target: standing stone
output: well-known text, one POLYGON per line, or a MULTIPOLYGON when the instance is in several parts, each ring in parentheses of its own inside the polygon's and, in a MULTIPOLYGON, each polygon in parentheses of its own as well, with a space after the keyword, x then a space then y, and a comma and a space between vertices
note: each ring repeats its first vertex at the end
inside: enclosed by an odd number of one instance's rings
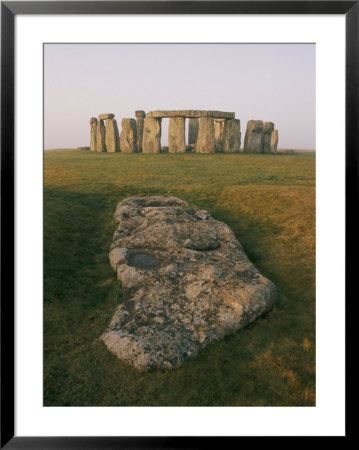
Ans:
POLYGON ((136 123, 135 119, 126 118, 122 120, 121 124, 122 130, 120 136, 120 148, 121 152, 126 153, 133 153, 137 152, 137 140, 136 123))
POLYGON ((96 135, 97 119, 93 117, 90 120, 90 129, 91 127, 90 136, 90 150, 92 151, 96 151, 96 135))
POLYGON ((169 119, 168 140, 168 153, 186 153, 185 130, 185 118, 181 117, 174 117, 169 119))
POLYGON ((223 144, 223 151, 232 153, 239 152, 240 148, 241 139, 240 126, 240 119, 229 119, 224 121, 223 144))
POLYGON ((161 118, 155 118, 146 116, 144 120, 143 138, 142 145, 142 153, 160 153, 161 147, 161 118))
POLYGON ((97 121, 96 134, 96 151, 99 152, 106 152, 106 130, 104 122, 104 120, 100 119, 97 121))
POLYGON ((117 122, 115 118, 113 122, 114 126, 115 138, 117 140, 118 144, 118 150, 116 151, 120 152, 120 146, 119 142, 120 142, 119 136, 119 132, 117 122))
POLYGON ((262 137, 263 133, 263 122, 259 120, 250 120, 247 124, 246 135, 245 133, 244 149, 244 153, 263 153, 263 141, 262 137))
POLYGON ((264 122, 263 129, 263 137, 262 135, 263 143, 263 153, 271 153, 271 135, 274 129, 274 124, 271 122, 264 122))
POLYGON ((214 122, 215 145, 215 152, 223 152, 223 135, 224 125, 224 121, 222 120, 215 119, 214 122))
POLYGON ((240 121, 239 119, 238 119, 233 119, 231 130, 232 142, 233 142, 232 147, 232 152, 238 152, 240 151, 241 141, 240 121))
POLYGON ((196 144, 198 133, 199 119, 197 118, 191 118, 189 119, 188 132, 188 145, 191 146, 195 146, 196 144))
POLYGON ((278 130, 273 130, 271 136, 271 151, 272 153, 276 153, 277 152, 278 142, 278 130))
POLYGON ((137 150, 138 152, 142 152, 143 129, 144 125, 144 119, 146 116, 145 112, 141 110, 137 110, 139 111, 135 111, 136 122, 137 134, 137 150))
POLYGON ((107 119, 106 122, 106 144, 107 152, 119 152, 119 143, 118 132, 117 123, 115 119, 107 119))
POLYGON ((209 117, 200 117, 199 122, 198 135, 196 145, 196 153, 214 153, 215 148, 214 145, 214 123, 213 118, 209 117))

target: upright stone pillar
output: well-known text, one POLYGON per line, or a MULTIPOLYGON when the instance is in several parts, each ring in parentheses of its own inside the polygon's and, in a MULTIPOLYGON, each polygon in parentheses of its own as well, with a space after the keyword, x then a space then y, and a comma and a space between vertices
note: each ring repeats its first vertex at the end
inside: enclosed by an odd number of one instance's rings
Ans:
POLYGON ((232 151, 233 152, 235 153, 240 151, 241 141, 240 121, 239 119, 233 119, 231 130, 232 151))
POLYGON ((263 140, 262 136, 263 134, 263 122, 259 120, 250 120, 247 124, 246 135, 245 133, 244 149, 244 153, 263 153, 263 140))
POLYGON ((194 147, 195 148, 196 143, 198 134, 199 120, 198 118, 191 118, 189 119, 188 130, 188 145, 193 148, 194 147))
POLYGON ((273 130, 271 134, 271 151, 272 153, 276 153, 277 152, 278 142, 278 130, 273 130))
POLYGON ((201 117, 199 121, 199 125, 196 146, 196 153, 214 153, 215 148, 214 147, 214 122, 212 117, 201 117))
POLYGON ((91 117, 93 118, 90 118, 90 150, 92 151, 96 151, 96 134, 97 120, 95 117, 91 117))
POLYGON ((118 143, 118 147, 117 152, 120 152, 120 148, 119 141, 120 143, 119 132, 118 127, 116 119, 115 118, 113 122, 114 126, 115 138, 116 139, 118 143))
POLYGON ((96 151, 99 152, 106 152, 106 130, 104 122, 104 120, 100 119, 97 121, 96 134, 96 151))
POLYGON ((215 152, 223 152, 223 139, 224 121, 221 119, 215 119, 214 122, 215 145, 215 152))
POLYGON ((224 123, 223 138, 223 151, 227 153, 230 152, 232 147, 231 130, 233 119, 226 119, 224 123))
POLYGON ((144 120, 144 124, 142 146, 142 153, 160 153, 161 147, 161 118, 147 117, 144 120))
POLYGON ((185 117, 174 117, 169 119, 168 140, 168 153, 186 153, 185 130, 185 117))
POLYGON ((136 123, 135 119, 126 118, 122 119, 121 126, 122 128, 120 136, 120 146, 121 152, 126 153, 133 153, 137 152, 137 140, 136 123))
POLYGON ((236 119, 226 119, 224 123, 223 142, 223 151, 232 153, 239 152, 240 148, 241 139, 240 126, 240 120, 236 119))
POLYGON ((146 116, 145 112, 141 110, 137 111, 135 111, 136 122, 137 134, 137 150, 138 152, 142 152, 143 129, 144 125, 144 120, 146 116))
POLYGON ((271 122, 264 122, 263 129, 263 137, 262 135, 263 142, 263 153, 271 153, 271 135, 274 130, 274 124, 271 122))
POLYGON ((107 152, 119 152, 119 135, 117 125, 117 123, 115 119, 106 119, 106 146, 107 152))

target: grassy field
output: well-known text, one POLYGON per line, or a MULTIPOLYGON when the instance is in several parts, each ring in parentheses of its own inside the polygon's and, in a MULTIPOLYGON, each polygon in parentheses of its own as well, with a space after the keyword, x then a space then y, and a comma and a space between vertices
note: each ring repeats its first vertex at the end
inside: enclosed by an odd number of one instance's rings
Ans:
POLYGON ((44 169, 44 406, 310 406, 315 405, 315 153, 301 153, 297 155, 165 154, 158 155, 97 153, 76 150, 45 152, 44 169), (175 371, 140 373, 123 363, 108 351, 98 338, 108 325, 116 306, 122 301, 121 284, 115 277, 108 260, 109 245, 116 226, 113 216, 117 203, 128 196, 175 195, 195 206, 208 209, 215 218, 225 221, 234 231, 252 261, 278 288, 279 298, 275 308, 263 318, 219 342, 212 343, 197 356, 175 371))

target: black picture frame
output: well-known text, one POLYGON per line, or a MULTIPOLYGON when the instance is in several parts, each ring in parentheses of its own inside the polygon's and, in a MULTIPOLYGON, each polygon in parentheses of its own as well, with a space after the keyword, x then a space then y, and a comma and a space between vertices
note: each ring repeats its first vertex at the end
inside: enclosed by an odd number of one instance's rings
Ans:
MULTIPOLYGON (((203 448, 210 446, 236 446, 240 438, 232 437, 34 437, 14 436, 14 421, 15 417, 14 398, 14 215, 14 53, 15 16, 19 14, 301 14, 338 14, 345 15, 346 21, 346 298, 354 286, 356 267, 350 263, 353 253, 358 246, 358 219, 351 212, 356 210, 358 205, 359 125, 359 1, 333 1, 91 1, 1 1, 1 192, 2 196, 1 209, 1 384, 1 436, 0 447, 8 449, 111 449, 203 448)), ((346 438, 350 432, 347 421, 346 438)), ((348 396, 345 407, 348 411, 348 396)))

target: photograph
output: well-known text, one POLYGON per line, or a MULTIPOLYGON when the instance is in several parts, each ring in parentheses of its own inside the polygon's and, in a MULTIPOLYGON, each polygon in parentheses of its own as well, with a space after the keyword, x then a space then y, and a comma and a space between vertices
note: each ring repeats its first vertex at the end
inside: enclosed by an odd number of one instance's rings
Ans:
POLYGON ((45 42, 42 49, 43 75, 43 407, 103 406, 108 407, 248 407, 316 407, 316 43, 68 43, 45 42))

